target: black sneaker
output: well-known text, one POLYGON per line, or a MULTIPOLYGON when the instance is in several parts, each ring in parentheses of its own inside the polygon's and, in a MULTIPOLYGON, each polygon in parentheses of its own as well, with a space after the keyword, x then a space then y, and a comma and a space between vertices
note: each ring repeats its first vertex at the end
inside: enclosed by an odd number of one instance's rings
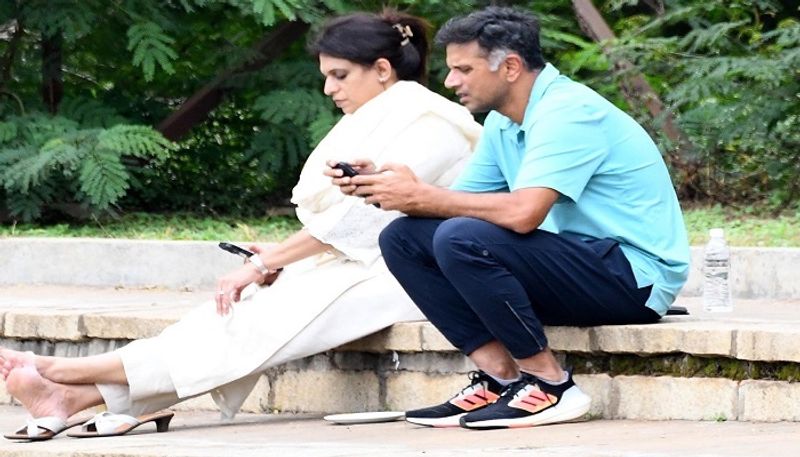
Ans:
POLYGON ((589 411, 591 398, 580 390, 575 384, 571 372, 569 372, 568 380, 563 384, 555 386, 542 381, 530 374, 522 373, 522 379, 509 385, 498 400, 485 408, 467 414, 460 418, 460 425, 465 428, 482 429, 524 427, 569 421, 581 417, 589 411))
POLYGON ((470 411, 475 411, 488 405, 497 400, 503 387, 490 376, 481 371, 472 371, 470 375, 471 380, 470 384, 445 403, 430 407, 406 412, 406 421, 416 424, 434 427, 459 427, 459 418, 470 411))

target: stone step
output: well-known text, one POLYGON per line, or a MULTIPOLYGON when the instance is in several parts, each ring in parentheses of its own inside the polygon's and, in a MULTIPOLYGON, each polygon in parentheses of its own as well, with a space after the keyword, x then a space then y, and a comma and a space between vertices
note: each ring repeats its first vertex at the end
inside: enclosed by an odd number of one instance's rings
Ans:
MULTIPOLYGON (((215 242, 61 238, 4 238, 0 243, 0 286, 20 284, 48 284, 108 287, 163 287, 173 289, 194 289, 212 284, 217 277, 240 264, 241 259, 218 249, 215 242)), ((800 298, 800 281, 795 281, 800 271, 800 248, 750 248, 732 247, 732 289, 734 296, 741 298, 760 298, 783 299, 800 298)), ((691 269, 689 279, 682 293, 686 296, 699 296, 702 290, 702 247, 693 247, 691 269)))
MULTIPOLYGON (((797 341, 800 334, 800 300, 737 300, 733 314, 704 314, 697 298, 686 297, 678 302, 691 310, 689 316, 669 316, 657 325, 607 326, 585 328, 553 327, 548 329, 552 348, 570 365, 575 367, 578 382, 594 399, 590 416, 601 418, 778 421, 800 421, 800 355, 797 341)), ((271 369, 265 374, 243 409, 250 412, 278 411, 325 412, 413 408, 441 401, 465 385, 465 373, 474 368, 467 358, 461 355, 427 322, 399 323, 385 330, 329 352, 271 369)), ((210 290, 179 291, 159 288, 142 289, 20 285, 0 288, 0 344, 44 354, 78 356, 113 350, 133 339, 155 335, 195 304, 211 298, 210 290)), ((207 396, 185 402, 180 409, 214 408, 207 396)), ((0 402, 11 402, 0 387, 0 402)))

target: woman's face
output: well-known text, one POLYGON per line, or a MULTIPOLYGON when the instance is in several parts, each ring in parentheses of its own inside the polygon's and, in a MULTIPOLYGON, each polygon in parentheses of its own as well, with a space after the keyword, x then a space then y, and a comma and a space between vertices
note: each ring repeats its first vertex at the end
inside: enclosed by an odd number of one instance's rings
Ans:
POLYGON ((324 86, 324 91, 345 114, 351 114, 368 101, 385 90, 389 83, 387 75, 381 75, 378 65, 366 66, 344 59, 334 57, 324 54, 319 54, 320 70, 325 79, 324 86))

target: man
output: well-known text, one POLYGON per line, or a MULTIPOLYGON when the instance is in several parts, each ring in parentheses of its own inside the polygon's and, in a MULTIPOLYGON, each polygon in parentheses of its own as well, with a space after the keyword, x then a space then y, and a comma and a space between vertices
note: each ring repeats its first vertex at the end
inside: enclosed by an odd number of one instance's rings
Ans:
POLYGON ((685 281, 688 273, 689 249, 680 208, 665 165, 655 144, 635 121, 592 90, 565 77, 542 59, 538 23, 534 16, 516 9, 491 7, 448 22, 437 35, 437 43, 446 46, 448 73, 445 83, 473 113, 490 111, 473 158, 450 190, 421 183, 406 167, 386 164, 375 174, 339 180, 345 190, 389 210, 400 210, 412 217, 398 219, 381 233, 380 245, 387 265, 428 319, 480 369, 466 388, 441 405, 407 412, 407 421, 423 425, 486 428, 529 426, 572 420, 588 412, 591 399, 580 390, 549 349, 542 325, 593 325, 653 323, 664 315, 685 281))

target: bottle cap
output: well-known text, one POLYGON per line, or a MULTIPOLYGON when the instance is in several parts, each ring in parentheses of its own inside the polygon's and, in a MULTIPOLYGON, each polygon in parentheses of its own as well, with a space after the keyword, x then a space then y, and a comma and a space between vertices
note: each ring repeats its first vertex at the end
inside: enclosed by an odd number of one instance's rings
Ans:
POLYGON ((713 228, 709 230, 709 233, 710 237, 715 238, 723 238, 724 236, 724 230, 721 228, 713 228))

